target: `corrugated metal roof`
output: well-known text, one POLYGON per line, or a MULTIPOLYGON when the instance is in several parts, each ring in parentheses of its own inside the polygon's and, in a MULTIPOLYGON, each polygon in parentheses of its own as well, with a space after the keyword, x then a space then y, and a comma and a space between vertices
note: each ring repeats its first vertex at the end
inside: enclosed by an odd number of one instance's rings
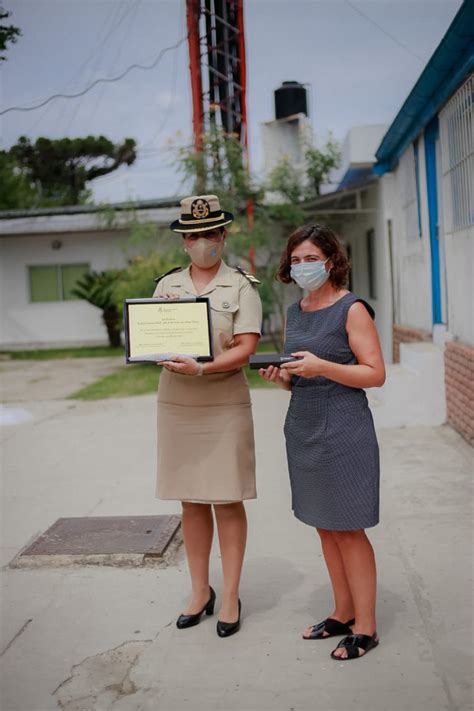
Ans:
POLYGON ((168 198, 148 200, 141 200, 133 202, 94 204, 77 205, 60 207, 40 208, 10 210, 0 211, 0 220, 47 216, 64 215, 73 215, 103 212, 107 210, 122 211, 128 211, 172 207, 178 207, 182 198, 179 197, 175 198, 168 198))
POLYGON ((349 189, 361 187, 367 184, 373 177, 372 166, 368 166, 364 167, 352 167, 347 170, 338 186, 337 190, 349 189))
POLYGON ((376 174, 381 175, 393 169, 407 147, 423 130, 474 68, 474 0, 465 0, 447 31, 383 139, 376 153, 377 163, 373 169, 376 174))

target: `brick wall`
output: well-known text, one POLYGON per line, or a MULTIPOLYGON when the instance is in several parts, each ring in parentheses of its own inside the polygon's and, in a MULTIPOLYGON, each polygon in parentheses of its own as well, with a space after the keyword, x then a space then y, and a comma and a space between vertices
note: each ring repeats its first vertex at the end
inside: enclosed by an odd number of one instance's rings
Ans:
POLYGON ((455 341, 446 343, 445 354, 445 374, 447 409, 447 415, 448 423, 462 435, 470 444, 474 445, 474 348, 455 341))
POLYGON ((393 324, 393 363, 400 363, 400 343, 410 343, 424 341, 431 341, 432 339, 431 333, 422 330, 396 324, 393 324))

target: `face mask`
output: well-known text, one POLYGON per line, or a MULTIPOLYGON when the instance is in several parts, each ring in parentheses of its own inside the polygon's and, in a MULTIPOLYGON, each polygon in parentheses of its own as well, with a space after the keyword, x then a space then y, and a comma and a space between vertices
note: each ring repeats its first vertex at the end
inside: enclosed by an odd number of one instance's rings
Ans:
POLYGON ((327 258, 324 262, 320 261, 314 262, 304 262, 292 265, 291 267, 290 274, 291 278, 303 289, 310 290, 310 291, 319 289, 329 278, 330 271, 326 271, 325 265, 328 260, 327 258))
POLYGON ((204 269, 210 268, 214 266, 220 261, 224 246, 224 241, 216 242, 206 238, 200 238, 195 241, 187 245, 187 250, 193 263, 197 266, 204 269))

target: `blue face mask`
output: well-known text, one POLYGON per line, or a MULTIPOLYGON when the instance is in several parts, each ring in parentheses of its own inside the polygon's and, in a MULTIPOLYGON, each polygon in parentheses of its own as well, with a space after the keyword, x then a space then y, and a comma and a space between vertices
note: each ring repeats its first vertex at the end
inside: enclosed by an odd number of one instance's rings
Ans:
POLYGON ((330 272, 325 270, 325 265, 328 259, 324 261, 308 262, 302 262, 291 266, 290 275, 293 280, 303 289, 310 290, 310 291, 319 289, 328 279, 330 272))

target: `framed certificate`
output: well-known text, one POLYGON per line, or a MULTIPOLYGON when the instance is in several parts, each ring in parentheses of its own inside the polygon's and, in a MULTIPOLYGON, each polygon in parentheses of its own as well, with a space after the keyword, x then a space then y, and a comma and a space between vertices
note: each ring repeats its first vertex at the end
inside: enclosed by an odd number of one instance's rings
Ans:
POLYGON ((124 323, 126 363, 143 362, 157 362, 169 359, 174 355, 185 355, 204 362, 213 360, 211 322, 209 299, 202 297, 191 297, 171 300, 157 298, 141 299, 127 299, 124 303, 124 323))

